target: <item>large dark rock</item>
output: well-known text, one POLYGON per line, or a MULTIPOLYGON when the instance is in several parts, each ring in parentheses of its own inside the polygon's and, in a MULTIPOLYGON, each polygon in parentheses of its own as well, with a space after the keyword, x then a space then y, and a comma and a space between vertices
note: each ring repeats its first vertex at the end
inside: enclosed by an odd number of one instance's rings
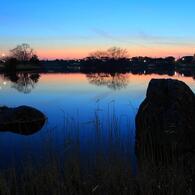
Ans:
POLYGON ((182 151, 189 150, 194 150, 195 148, 195 96, 191 89, 184 83, 180 81, 176 80, 168 79, 152 79, 149 84, 146 97, 139 109, 138 113, 136 117, 136 132, 137 150, 143 143, 143 139, 146 144, 151 143, 158 145, 162 145, 166 148, 167 147, 173 146, 182 151))
POLYGON ((39 131, 43 126, 45 122, 46 118, 43 113, 42 113, 38 110, 34 108, 26 106, 21 106, 16 108, 0 107, 0 131, 8 131, 24 135, 30 135, 35 133, 39 131))
POLYGON ((195 191, 193 182, 195 182, 195 96, 191 89, 183 82, 177 80, 167 79, 152 79, 149 84, 146 97, 142 104, 141 104, 136 117, 136 151, 138 166, 138 175, 140 186, 144 186, 147 188, 143 192, 151 188, 154 194, 194 194, 195 191))

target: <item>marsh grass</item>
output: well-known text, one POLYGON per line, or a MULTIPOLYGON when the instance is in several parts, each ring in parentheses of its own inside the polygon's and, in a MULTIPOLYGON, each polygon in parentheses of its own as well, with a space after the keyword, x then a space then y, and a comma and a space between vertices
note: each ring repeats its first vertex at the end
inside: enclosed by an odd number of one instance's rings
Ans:
MULTIPOLYGON (((79 119, 79 115, 75 118, 65 115, 64 120, 62 137, 64 137, 63 147, 58 148, 54 139, 55 129, 49 129, 47 134, 43 139, 43 157, 37 161, 29 154, 18 170, 16 165, 0 171, 0 195, 37 195, 41 194, 52 195, 60 195, 69 194, 73 195, 84 194, 84 195, 91 194, 105 195, 109 194, 146 195, 156 195, 160 194, 169 195, 192 195, 191 177, 185 171, 184 165, 175 159, 174 163, 168 164, 169 158, 168 156, 166 165, 160 162, 156 164, 154 158, 156 151, 151 139, 143 145, 141 158, 138 159, 138 168, 132 164, 134 146, 133 135, 130 120, 128 116, 117 116, 114 107, 109 106, 106 115, 98 106, 94 113, 93 118, 83 124, 79 119), (84 137, 87 133, 91 136, 84 137)), ((166 151, 161 151, 162 155, 166 155, 166 151)))

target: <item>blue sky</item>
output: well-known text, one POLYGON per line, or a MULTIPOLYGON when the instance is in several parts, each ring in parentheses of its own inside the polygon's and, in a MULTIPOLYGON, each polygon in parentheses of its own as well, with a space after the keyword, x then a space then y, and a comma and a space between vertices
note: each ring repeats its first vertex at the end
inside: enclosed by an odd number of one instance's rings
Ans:
POLYGON ((178 56, 188 54, 193 54, 195 51, 195 16, 194 11, 195 5, 195 1, 191 0, 186 1, 182 0, 104 0, 26 0, 0 0, 1 9, 0 16, 0 53, 6 53, 12 48, 21 43, 29 43, 37 52, 43 58, 52 58, 59 57, 64 58, 85 56, 90 52, 97 49, 104 49, 113 46, 125 47, 129 50, 130 55, 140 55, 163 56, 168 54, 178 56))

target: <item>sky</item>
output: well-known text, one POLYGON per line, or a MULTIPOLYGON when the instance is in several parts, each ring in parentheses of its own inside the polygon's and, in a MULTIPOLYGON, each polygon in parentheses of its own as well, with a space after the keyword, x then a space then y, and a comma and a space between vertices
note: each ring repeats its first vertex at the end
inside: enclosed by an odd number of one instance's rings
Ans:
POLYGON ((56 59, 81 58, 85 57, 92 52, 98 50, 104 50, 114 46, 128 49, 129 56, 141 56, 162 57, 171 55, 178 57, 185 55, 193 55, 195 52, 195 11, 194 13, 195 4, 195 0, 16 0, 0 0, 0 55, 8 55, 11 49, 22 43, 28 43, 35 50, 37 55, 42 59, 56 59))

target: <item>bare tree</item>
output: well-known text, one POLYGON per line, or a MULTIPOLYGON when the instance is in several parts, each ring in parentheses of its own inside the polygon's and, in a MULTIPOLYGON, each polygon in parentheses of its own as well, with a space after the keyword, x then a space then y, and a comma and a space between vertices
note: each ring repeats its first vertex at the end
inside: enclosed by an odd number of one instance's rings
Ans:
POLYGON ((117 47, 113 47, 107 50, 108 56, 108 57, 116 59, 125 58, 129 57, 128 56, 128 51, 125 49, 124 49, 117 47))
POLYGON ((32 58, 34 54, 33 49, 29 46, 31 45, 26 44, 23 44, 19 45, 15 48, 11 50, 10 49, 11 56, 12 58, 16 58, 19 61, 28 61, 32 58))
POLYGON ((118 60, 116 59, 127 58, 128 56, 128 51, 125 49, 124 49, 117 47, 112 47, 107 50, 105 51, 97 51, 90 54, 90 57, 97 58, 95 59, 110 58, 114 59, 118 60))

